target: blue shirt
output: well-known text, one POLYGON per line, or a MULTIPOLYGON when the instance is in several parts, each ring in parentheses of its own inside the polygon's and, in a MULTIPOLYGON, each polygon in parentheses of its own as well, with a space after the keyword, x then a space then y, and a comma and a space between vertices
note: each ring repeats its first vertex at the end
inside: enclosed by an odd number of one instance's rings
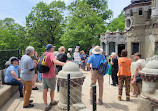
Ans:
POLYGON ((87 59, 87 55, 85 53, 84 55, 82 54, 80 55, 81 59, 82 60, 86 60, 87 59))
POLYGON ((93 48, 92 47, 89 51, 89 55, 90 53, 92 56, 93 53, 92 52, 93 48))
POLYGON ((6 71, 4 82, 7 83, 11 82, 13 79, 16 79, 12 76, 11 71, 15 71, 16 73, 17 68, 15 68, 15 66, 11 64, 11 66, 10 64, 6 71))
POLYGON ((19 69, 20 71, 20 66, 18 64, 15 68, 15 72, 18 78, 20 78, 19 69))
POLYGON ((94 54, 90 56, 88 60, 88 63, 91 64, 92 62, 92 68, 98 68, 102 59, 106 60, 105 56, 98 54, 94 54))

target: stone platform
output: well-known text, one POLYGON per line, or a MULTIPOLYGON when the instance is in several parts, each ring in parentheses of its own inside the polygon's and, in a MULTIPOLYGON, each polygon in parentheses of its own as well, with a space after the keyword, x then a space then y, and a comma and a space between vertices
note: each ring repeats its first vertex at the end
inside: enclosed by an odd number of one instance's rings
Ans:
MULTIPOLYGON (((137 107, 137 98, 132 98, 131 96, 131 101, 127 102, 126 100, 125 102, 125 93, 123 89, 123 98, 122 96, 123 101, 118 101, 117 97, 118 91, 118 87, 111 86, 109 83, 109 75, 106 75, 104 78, 104 93, 103 100, 104 104, 100 106, 98 104, 97 107, 97 111, 136 111, 137 107)), ((42 111, 44 110, 44 106, 42 96, 42 83, 37 83, 37 85, 39 88, 39 90, 37 91, 33 91, 31 97, 34 101, 34 105, 35 105, 33 108, 25 109, 22 108, 23 102, 23 101, 20 97, 19 99, 19 94, 18 92, 8 101, 6 105, 4 105, 0 111, 42 111)), ((91 73, 88 71, 84 71, 84 75, 86 76, 85 80, 83 84, 82 95, 82 100, 86 107, 92 111, 92 107, 89 103, 89 99, 90 81, 91 73)), ((62 111, 64 110, 60 110, 56 105, 56 107, 51 107, 53 108, 49 111, 62 111)), ((59 96, 59 92, 58 94, 56 90, 55 93, 55 100, 58 100, 59 96)), ((48 104, 50 100, 48 95, 48 104)), ((98 91, 98 87, 97 85, 97 89, 98 91)), ((97 94, 98 96, 98 93, 97 94)))

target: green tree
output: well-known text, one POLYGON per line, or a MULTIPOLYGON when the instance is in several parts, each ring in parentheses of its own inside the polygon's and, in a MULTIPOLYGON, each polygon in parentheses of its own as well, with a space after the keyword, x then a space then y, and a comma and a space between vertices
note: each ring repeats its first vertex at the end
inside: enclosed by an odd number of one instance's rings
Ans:
POLYGON ((98 6, 100 6, 105 5, 101 3, 103 2, 98 2, 98 0, 95 1, 100 4, 96 6, 91 3, 90 2, 90 1, 83 0, 83 1, 78 0, 74 2, 69 6, 69 10, 71 14, 68 18, 68 21, 66 25, 66 29, 64 34, 60 40, 61 40, 63 45, 67 47, 67 48, 70 47, 80 46, 82 50, 83 49, 87 51, 88 50, 90 50, 87 48, 90 48, 92 44, 99 44, 99 37, 105 28, 105 23, 104 21, 110 17, 112 13, 111 13, 112 11, 111 10, 107 10, 107 6, 104 7, 104 11, 103 8, 99 8, 98 6), (101 14, 101 12, 110 12, 106 14, 107 18, 104 15, 104 18, 101 14))
POLYGON ((118 18, 113 19, 109 24, 107 27, 107 29, 108 29, 113 32, 117 30, 118 29, 122 31, 124 31, 125 25, 125 16, 123 10, 120 15, 119 14, 118 18))
POLYGON ((27 32, 28 36, 31 40, 30 44, 32 45, 39 50, 39 51, 43 49, 46 44, 50 43, 54 45, 60 45, 59 39, 63 33, 63 14, 62 16, 63 11, 66 7, 65 8, 65 3, 61 1, 54 1, 48 5, 45 3, 41 2, 36 5, 31 12, 26 18, 26 25, 28 33, 27 32))
POLYGON ((9 49, 17 49, 21 50, 22 47, 28 45, 29 42, 26 37, 26 32, 25 27, 22 26, 14 22, 14 19, 10 18, 5 18, 4 20, 0 20, 0 50, 9 49))

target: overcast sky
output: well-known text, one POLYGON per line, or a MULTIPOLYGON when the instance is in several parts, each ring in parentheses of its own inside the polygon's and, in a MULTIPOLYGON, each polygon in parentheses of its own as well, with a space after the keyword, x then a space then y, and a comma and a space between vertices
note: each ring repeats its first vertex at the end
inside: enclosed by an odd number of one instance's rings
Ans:
MULTIPOLYGON (((54 0, 0 0, 0 19, 3 19, 7 17, 12 18, 18 23, 24 26, 25 26, 25 18, 31 11, 32 7, 35 7, 37 3, 40 3, 38 2, 43 1, 47 3, 48 4, 52 2, 54 0)), ((120 13, 122 9, 128 5, 129 5, 131 0, 108 0, 108 5, 109 9, 113 10, 114 14, 113 15, 115 19, 120 13)), ((65 1, 66 5, 68 5, 73 1, 75 0, 63 0, 61 1, 65 1)))

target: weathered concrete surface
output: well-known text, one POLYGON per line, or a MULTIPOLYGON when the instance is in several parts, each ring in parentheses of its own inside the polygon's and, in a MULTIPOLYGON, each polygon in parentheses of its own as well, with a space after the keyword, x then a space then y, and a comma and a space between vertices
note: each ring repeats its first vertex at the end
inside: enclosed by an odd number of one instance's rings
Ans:
POLYGON ((18 88, 17 86, 5 85, 1 85, 0 88, 0 109, 13 95, 17 92, 18 88))
MULTIPOLYGON (((118 95, 118 87, 114 87, 110 85, 109 84, 109 77, 107 74, 104 78, 104 93, 103 100, 104 104, 100 106, 98 104, 97 107, 97 111, 136 111, 137 107, 137 99, 131 97, 131 101, 127 102, 126 100, 125 102, 125 93, 123 89, 123 98, 122 96, 123 101, 118 101, 117 97, 118 95)), ((34 105, 35 105, 33 108, 25 109, 22 108, 23 102, 24 101, 20 98, 19 97, 17 92, 10 100, 0 111, 36 111, 42 111, 44 110, 44 106, 42 98, 42 87, 41 83, 37 83, 37 85, 39 88, 39 90, 37 91, 33 91, 31 97, 34 101, 34 105)), ((82 101, 86 106, 86 107, 92 111, 92 107, 89 103, 89 99, 90 81, 91 73, 86 71, 84 71, 84 75, 86 76, 85 81, 83 84, 82 91, 82 101)), ((59 107, 55 106, 57 107, 51 107, 53 108, 49 111, 63 111, 57 108, 59 107)), ((56 93, 58 91, 55 91, 55 101, 59 99, 59 93, 56 93)), ((49 93, 48 95, 48 104, 50 100, 49 97, 49 93)), ((97 89, 98 91, 98 86, 97 89)))

